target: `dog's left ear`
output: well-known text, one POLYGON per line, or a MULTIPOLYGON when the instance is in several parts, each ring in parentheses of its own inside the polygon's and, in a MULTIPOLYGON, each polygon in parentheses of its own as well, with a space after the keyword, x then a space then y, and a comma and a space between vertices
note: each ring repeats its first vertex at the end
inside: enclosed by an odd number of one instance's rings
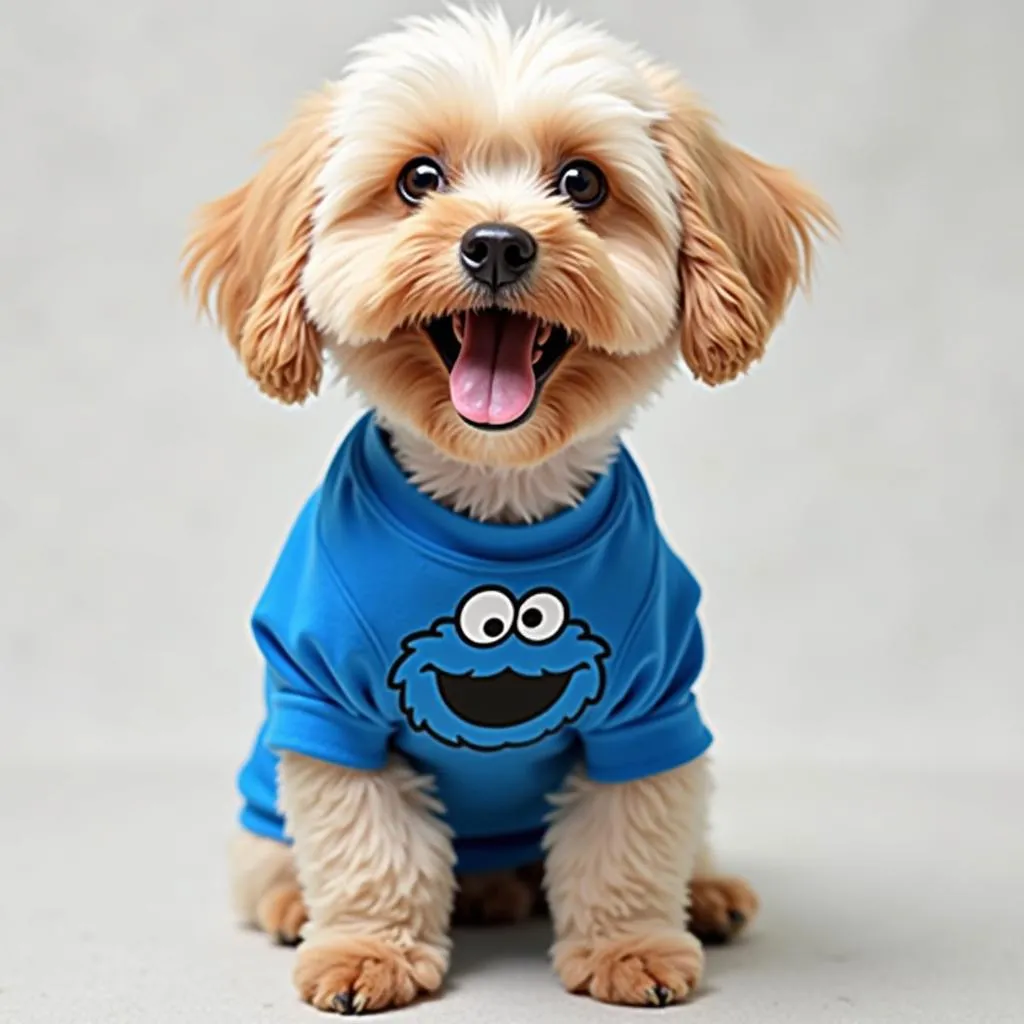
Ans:
POLYGON ((202 208, 185 247, 183 277, 187 285, 194 283, 201 308, 208 308, 216 290, 215 315, 248 372, 264 393, 285 403, 300 403, 318 390, 322 373, 323 340, 306 312, 300 279, 309 253, 312 218, 318 200, 317 177, 330 149, 327 125, 332 100, 328 90, 309 97, 283 133, 272 144, 263 166, 247 184, 202 208))
POLYGON ((647 70, 668 114, 653 129, 680 190, 682 237, 679 260, 682 310, 681 341, 683 357, 695 376, 711 386, 732 380, 760 358, 796 287, 808 281, 814 239, 835 226, 829 207, 789 171, 763 162, 722 140, 706 112, 702 110, 672 72, 652 67, 647 70))

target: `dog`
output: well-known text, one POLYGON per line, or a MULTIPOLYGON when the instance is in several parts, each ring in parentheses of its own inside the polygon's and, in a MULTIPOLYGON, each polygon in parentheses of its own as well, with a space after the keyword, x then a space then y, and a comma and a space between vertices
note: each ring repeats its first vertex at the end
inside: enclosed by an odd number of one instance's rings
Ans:
POLYGON ((567 990, 613 1004, 664 1006, 684 1000, 701 981, 704 941, 727 941, 755 917, 759 899, 744 881, 717 873, 706 838, 710 737, 691 690, 703 660, 698 583, 662 538, 641 475, 619 436, 681 362, 705 386, 731 382, 760 358, 795 289, 807 281, 814 242, 833 225, 825 202, 792 174, 732 146, 675 73, 599 28, 542 12, 516 31, 499 11, 455 10, 410 21, 358 49, 342 78, 307 97, 248 183, 201 209, 185 251, 184 277, 220 324, 252 379, 273 400, 299 404, 319 391, 326 371, 346 381, 371 409, 350 432, 293 528, 252 620, 266 664, 267 718, 239 780, 245 804, 231 859, 237 912, 282 943, 299 943, 294 979, 301 997, 321 1009, 350 1014, 396 1008, 442 988, 455 921, 516 921, 546 911, 554 924, 553 967, 567 990))

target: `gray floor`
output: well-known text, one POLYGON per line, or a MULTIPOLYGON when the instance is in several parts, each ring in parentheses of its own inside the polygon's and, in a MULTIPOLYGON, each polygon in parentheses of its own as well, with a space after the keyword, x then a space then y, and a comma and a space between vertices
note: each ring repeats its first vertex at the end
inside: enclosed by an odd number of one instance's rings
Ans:
MULTIPOLYGON (((913 773, 871 769, 811 771, 783 768, 723 771, 719 835, 734 864, 755 880, 765 900, 764 917, 744 943, 711 953, 705 987, 690 1005, 664 1012, 660 1019, 728 1024, 804 1021, 831 1024, 1010 1024, 1021 1020, 1024 991, 1020 900, 1024 831, 1019 812, 1024 774, 913 773)), ((180 762, 5 768, 20 780, 5 808, 0 874, 5 881, 0 949, 0 1020, 14 1024, 138 1024, 142 1021, 205 1024, 283 1024, 317 1019, 317 1013, 299 1004, 288 982, 292 951, 271 948, 262 936, 233 929, 226 916, 221 852, 230 802, 227 765, 180 762)), ((545 965, 546 927, 532 926, 521 930, 460 933, 449 988, 442 999, 395 1016, 425 1022, 611 1021, 636 1015, 563 995, 545 965)))
MULTIPOLYGON (((823 250, 812 301, 798 299, 763 364, 738 386, 710 394, 680 377, 639 420, 630 440, 651 480, 667 531, 703 582, 710 659, 700 698, 718 738, 720 844, 729 865, 752 876, 765 896, 765 918, 743 946, 712 954, 706 990, 692 1006, 664 1016, 720 1024, 968 1024, 1024 1020, 1024 701, 1021 662, 1024 471, 1024 339, 1021 324, 1024 152, 1024 6, 1004 0, 577 0, 573 7, 678 64, 721 117, 727 134, 764 157, 794 165, 835 205, 845 237, 823 250)), ((238 184, 302 92, 341 69, 348 47, 402 13, 437 9, 429 0, 167 0, 83 2, 0 0, 0 766, 0 1024, 232 1024, 317 1019, 295 1003, 288 979, 290 955, 234 929, 225 908, 222 850, 235 810, 231 779, 259 716, 259 669, 245 620, 283 535, 356 407, 336 391, 303 411, 279 409, 255 394, 222 339, 194 322, 176 287, 176 258, 193 206, 238 184)), ((449 997, 407 1019, 551 1023, 632 1017, 561 996, 543 965, 543 933, 461 936, 449 997)), ((518 17, 532 4, 508 0, 518 17)))

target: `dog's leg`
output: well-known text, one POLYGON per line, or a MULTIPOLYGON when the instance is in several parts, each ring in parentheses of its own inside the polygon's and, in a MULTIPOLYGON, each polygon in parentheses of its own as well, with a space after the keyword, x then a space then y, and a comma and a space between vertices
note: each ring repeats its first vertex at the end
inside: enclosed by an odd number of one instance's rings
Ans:
POLYGON ((308 917, 298 881, 292 851, 287 845, 254 834, 242 829, 233 838, 229 853, 232 900, 236 912, 244 924, 258 927, 284 945, 294 945, 299 941, 301 930, 308 917))
POLYGON ((708 838, 706 836, 697 857, 693 878, 690 883, 690 929, 706 945, 719 945, 730 941, 755 919, 761 902, 750 884, 741 878, 724 874, 718 870, 708 838))
MULTIPOLYGON (((292 851, 289 846, 240 829, 233 838, 230 850, 230 875, 234 910, 243 924, 261 929, 282 945, 298 945, 308 915, 297 876, 292 851)), ((546 910, 542 888, 543 864, 539 862, 517 870, 458 876, 453 919, 455 926, 506 925, 521 922, 546 910)))
POLYGON ((431 793, 428 781, 397 760, 380 773, 358 772, 294 754, 284 754, 280 767, 280 802, 294 842, 296 864, 310 918, 297 959, 295 982, 303 998, 321 1009, 348 1014, 399 1007, 440 988, 449 963, 449 927, 454 891, 454 852, 449 831, 439 817, 440 806, 431 793))
POLYGON ((546 886, 555 928, 554 966, 568 990, 611 1003, 662 1006, 685 999, 700 981, 704 958, 701 944, 686 928, 687 887, 694 870, 705 827, 708 780, 707 761, 703 759, 654 777, 620 785, 599 785, 576 774, 560 797, 547 839, 546 886))

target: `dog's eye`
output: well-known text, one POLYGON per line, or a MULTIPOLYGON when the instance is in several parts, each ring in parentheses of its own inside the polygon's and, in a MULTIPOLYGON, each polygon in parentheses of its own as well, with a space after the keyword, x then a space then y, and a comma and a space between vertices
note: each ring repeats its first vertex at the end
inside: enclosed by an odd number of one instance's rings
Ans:
POLYGON ((592 209, 600 205, 607 197, 607 182, 602 172, 595 164, 585 160, 578 160, 565 165, 559 173, 557 184, 557 191, 579 209, 592 209))
POLYGON ((444 172, 437 162, 427 157, 418 157, 405 165, 397 179, 397 189, 401 198, 410 205, 418 205, 430 193, 442 190, 445 184, 444 172))
POLYGON ((507 637, 511 631, 515 620, 515 608, 512 596, 502 589, 489 588, 476 591, 467 598, 459 610, 456 619, 458 632, 466 642, 474 646, 490 646, 498 643, 507 637))
POLYGON ((517 618, 517 631, 521 638, 531 643, 545 643, 555 638, 561 631, 568 615, 565 603, 559 595, 552 591, 541 590, 526 597, 520 606, 517 618))

